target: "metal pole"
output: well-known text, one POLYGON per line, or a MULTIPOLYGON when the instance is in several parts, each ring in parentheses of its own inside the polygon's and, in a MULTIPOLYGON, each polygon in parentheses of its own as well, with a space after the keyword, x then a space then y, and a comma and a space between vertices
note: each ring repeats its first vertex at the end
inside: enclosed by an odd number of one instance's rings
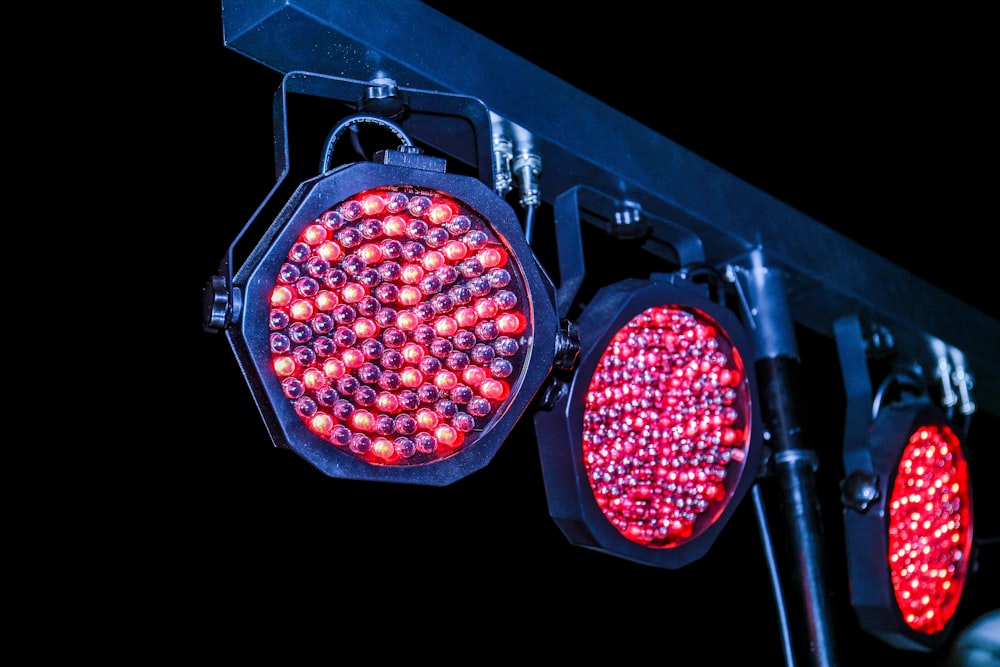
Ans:
POLYGON ((755 366, 760 391, 761 411, 772 452, 773 476, 777 483, 780 511, 788 544, 786 551, 787 583, 780 588, 787 597, 788 617, 794 625, 789 636, 797 665, 838 666, 834 637, 834 624, 829 604, 823 530, 814 476, 818 465, 818 456, 804 441, 796 398, 801 395, 799 384, 800 361, 793 323, 788 306, 784 282, 780 273, 765 266, 761 251, 756 249, 750 256, 750 266, 740 276, 751 317, 757 352, 755 366))

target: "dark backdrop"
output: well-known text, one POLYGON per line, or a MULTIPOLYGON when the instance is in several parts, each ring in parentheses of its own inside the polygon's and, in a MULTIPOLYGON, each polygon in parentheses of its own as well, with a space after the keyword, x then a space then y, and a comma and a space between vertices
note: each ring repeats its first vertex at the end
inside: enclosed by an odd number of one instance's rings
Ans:
MULTIPOLYGON (((280 75, 224 47, 219 3, 203 2, 194 8, 165 11, 159 85, 150 86, 150 103, 173 114, 153 133, 165 176, 149 187, 168 219, 160 237, 165 288, 178 307, 166 323, 151 317, 183 354, 162 360, 165 397, 154 422, 143 422, 144 434, 165 441, 151 467, 171 471, 150 527, 171 565, 164 599, 179 596, 206 636, 213 620, 236 614, 325 627, 285 641, 338 653, 359 644, 376 655, 392 647, 431 659, 449 656, 512 658, 534 653, 590 662, 602 655, 638 661, 781 664, 778 624, 758 530, 749 497, 707 556, 679 572, 640 565, 569 544, 549 516, 533 428, 525 418, 487 468, 446 488, 431 488, 330 479, 289 451, 274 449, 226 341, 200 329, 200 291, 229 244, 273 186, 271 102, 280 75)), ((693 20, 669 14, 526 16, 511 9, 493 13, 465 4, 450 15, 700 155, 985 311, 998 315, 989 245, 995 218, 984 154, 992 102, 982 78, 985 44, 976 39, 974 18, 821 17, 706 16, 693 20)), ((804 425, 822 460, 818 475, 832 580, 830 595, 847 664, 940 664, 944 654, 900 653, 859 631, 849 606, 837 490, 844 396, 832 342, 802 330, 804 425)), ((998 547, 983 547, 983 570, 960 614, 961 627, 997 604, 998 547)), ((975 425, 979 460, 993 462, 995 416, 985 415, 975 425)), ((978 474, 987 500, 978 512, 990 535, 997 536, 996 497, 984 472, 978 474)))

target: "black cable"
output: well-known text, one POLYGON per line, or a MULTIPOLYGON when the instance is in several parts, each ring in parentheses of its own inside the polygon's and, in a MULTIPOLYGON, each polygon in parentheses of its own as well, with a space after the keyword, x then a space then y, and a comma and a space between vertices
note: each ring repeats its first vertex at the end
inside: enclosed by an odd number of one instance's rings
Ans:
POLYGON ((398 137, 404 146, 414 146, 413 142, 401 127, 395 123, 379 116, 363 113, 349 115, 343 119, 332 128, 325 141, 320 166, 320 174, 330 171, 330 165, 336 143, 344 132, 353 125, 360 123, 370 123, 390 130, 398 137))
POLYGON ((872 418, 875 419, 881 411, 886 397, 886 393, 891 386, 895 385, 902 394, 923 395, 927 392, 921 373, 911 364, 897 364, 879 385, 874 397, 872 409, 872 418))
POLYGON ((525 237, 529 245, 531 245, 534 231, 536 206, 530 205, 526 207, 524 230, 525 237))
POLYGON ((683 268, 693 279, 696 277, 705 277, 710 284, 710 290, 714 296, 714 300, 721 305, 725 305, 725 278, 722 272, 715 266, 706 262, 699 262, 683 266, 683 268))

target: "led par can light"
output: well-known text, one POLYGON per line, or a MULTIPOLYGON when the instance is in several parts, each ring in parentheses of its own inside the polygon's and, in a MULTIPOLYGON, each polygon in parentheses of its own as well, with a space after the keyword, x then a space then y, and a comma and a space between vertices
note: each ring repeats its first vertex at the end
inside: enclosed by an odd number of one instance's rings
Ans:
POLYGON ((733 311, 705 297, 700 287, 674 275, 660 280, 629 279, 600 289, 579 317, 580 357, 573 375, 551 409, 535 413, 535 424, 550 514, 571 543, 648 565, 676 569, 704 556, 756 478, 761 456, 758 409, 750 340, 733 311))
POLYGON ((863 510, 847 507, 843 513, 852 602, 862 628, 895 648, 929 651, 941 646, 951 630, 973 563, 973 516, 972 493, 968 459, 955 429, 930 400, 919 399, 887 406, 880 411, 871 426, 867 442, 851 451, 845 448, 845 469, 849 474, 844 486, 861 473, 874 484, 870 501, 863 510))
POLYGON ((300 184, 232 280, 231 301, 233 313, 226 332, 275 446, 289 448, 332 477, 445 486, 487 465, 551 371, 557 328, 553 287, 529 247, 513 208, 476 178, 445 173, 442 159, 383 150, 377 157, 383 162, 361 162, 338 167, 300 184))

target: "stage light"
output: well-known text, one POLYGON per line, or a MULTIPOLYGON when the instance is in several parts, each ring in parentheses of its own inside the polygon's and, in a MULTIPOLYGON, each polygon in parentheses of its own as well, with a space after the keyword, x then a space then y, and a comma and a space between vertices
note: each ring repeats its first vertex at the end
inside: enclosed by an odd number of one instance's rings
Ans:
POLYGON ((758 408, 749 339, 734 312, 708 296, 702 286, 676 274, 646 280, 632 279, 601 288, 583 310, 578 321, 581 354, 573 375, 550 388, 552 409, 536 412, 535 423, 550 514, 572 544, 645 564, 671 568, 684 566, 706 553, 758 475, 761 457, 758 408))
MULTIPOLYGON (((488 464, 552 369, 558 324, 554 308, 554 289, 528 245, 514 210, 479 179, 445 172, 445 162, 405 143, 397 150, 379 151, 374 160, 336 167, 300 184, 238 271, 213 277, 205 293, 205 328, 226 333, 275 446, 289 448, 331 477, 446 486, 488 464)), ((367 121, 398 127, 382 119, 365 117, 367 121)))
POLYGON ((948 638, 974 566, 973 533, 973 503, 969 461, 962 440, 964 432, 932 401, 919 364, 897 362, 885 376, 875 397, 870 394, 870 379, 861 365, 863 350, 860 323, 852 317, 836 323, 849 400, 843 457, 845 477, 841 484, 845 537, 852 603, 861 629, 896 648, 929 652, 941 646, 948 638))
POLYGON ((929 402, 922 401, 912 404, 890 406, 882 410, 872 426, 865 453, 845 453, 845 462, 853 464, 844 485, 845 501, 844 522, 852 600, 862 628, 897 648, 930 650, 940 645, 948 634, 971 571, 973 524, 971 488, 967 458, 957 432, 929 402), (858 458, 870 459, 871 466, 857 465, 858 458))

